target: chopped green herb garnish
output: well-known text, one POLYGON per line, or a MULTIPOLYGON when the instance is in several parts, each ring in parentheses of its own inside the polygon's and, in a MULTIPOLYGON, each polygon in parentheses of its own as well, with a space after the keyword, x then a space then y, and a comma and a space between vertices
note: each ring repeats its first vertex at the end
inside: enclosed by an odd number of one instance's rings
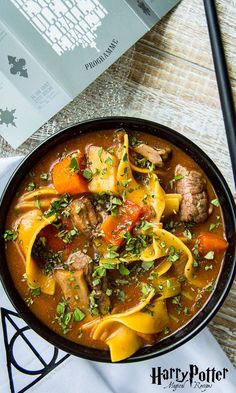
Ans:
POLYGON ((29 172, 28 175, 30 177, 34 177, 35 176, 35 172, 33 170, 29 172))
POLYGON ((86 180, 91 180, 92 178, 92 171, 90 169, 86 168, 87 169, 84 169, 82 173, 84 178, 88 179, 86 180))
POLYGON ((49 217, 55 214, 61 213, 69 204, 71 201, 70 195, 68 194, 64 194, 61 198, 55 201, 54 201, 50 204, 50 208, 46 211, 45 211, 44 215, 47 217, 49 217))
POLYGON ((147 297, 151 291, 152 291, 153 287, 147 284, 143 283, 142 284, 141 291, 145 298, 146 297, 147 297))
POLYGON ((98 286, 101 282, 102 281, 98 278, 94 280, 93 279, 92 285, 94 286, 98 286))
POLYGON ((77 173, 79 172, 79 168, 78 161, 76 157, 72 157, 70 162, 69 167, 71 171, 77 173))
POLYGON ((67 304, 64 302, 60 302, 57 306, 57 314, 54 319, 59 325, 60 326, 63 333, 63 334, 67 334, 71 329, 68 325, 71 320, 72 316, 72 312, 70 312, 69 313, 67 304))
POLYGON ((181 306, 181 296, 179 295, 172 298, 172 303, 177 305, 181 306))
POLYGON ((193 236, 192 232, 191 232, 187 227, 183 233, 184 236, 190 240, 192 240, 193 236))
POLYGON ((143 261, 141 265, 142 268, 147 271, 147 270, 151 269, 154 265, 154 261, 143 261))
POLYGON ((141 225, 137 228, 140 229, 144 231, 145 231, 153 227, 152 223, 146 221, 142 221, 141 225))
POLYGON ((96 293, 94 290, 90 293, 89 298, 89 310, 92 315, 97 315, 99 314, 99 310, 98 305, 96 302, 96 293))
POLYGON ((41 292, 41 288, 39 287, 37 288, 31 288, 31 292, 34 297, 36 297, 40 296, 41 292))
POLYGON ((132 179, 128 179, 126 180, 122 180, 121 183, 123 187, 127 187, 129 183, 131 180, 132 179))
POLYGON ((213 269, 213 265, 207 265, 204 267, 205 271, 212 270, 213 269))
POLYGON ((76 308, 73 313, 73 320, 76 322, 81 321, 85 318, 85 314, 78 308, 76 308))
POLYGON ((106 295, 109 296, 111 296, 113 291, 111 291, 113 290, 108 288, 106 291, 106 295))
POLYGON ((212 281, 211 283, 210 283, 205 287, 205 291, 208 292, 212 292, 214 288, 214 285, 212 281))
POLYGON ((11 230, 7 229, 7 231, 6 229, 3 235, 4 240, 7 241, 15 241, 17 238, 17 232, 15 230, 11 230))
POLYGON ((113 165, 113 161, 112 158, 108 157, 107 157, 105 161, 105 163, 111 166, 113 165))
POLYGON ((175 182, 180 180, 184 178, 184 176, 180 175, 176 175, 178 176, 173 177, 169 182, 171 188, 172 190, 175 182))
POLYGON ((128 162, 128 157, 126 152, 123 156, 123 162, 128 162))
POLYGON ((204 257, 204 259, 210 260, 214 259, 214 251, 209 251, 204 257))
POLYGON ((101 160, 102 152, 103 154, 103 149, 101 146, 98 150, 98 155, 101 160))
POLYGON ((119 253, 117 253, 117 252, 113 250, 109 250, 108 253, 107 252, 104 256, 105 259, 113 259, 119 257, 119 253))
POLYGON ((169 327, 165 327, 163 331, 164 334, 166 335, 171 333, 171 331, 169 327))
POLYGON ((172 245, 169 250, 168 257, 167 256, 168 261, 173 262, 175 262, 180 259, 180 256, 179 251, 178 253, 172 245))
POLYGON ((101 173, 104 177, 105 176, 107 172, 107 168, 102 168, 101 173))
POLYGON ((189 307, 185 307, 184 309, 184 313, 185 315, 189 315, 190 314, 190 310, 189 307))
POLYGON ((27 191, 30 191, 28 192, 35 190, 37 186, 36 185, 34 182, 30 182, 27 187, 27 189, 26 187, 27 191))
POLYGON ((64 243, 69 244, 71 243, 78 234, 78 230, 75 226, 73 229, 69 230, 62 230, 58 232, 57 236, 62 239, 64 243))
POLYGON ((211 204, 217 207, 221 206, 220 205, 219 201, 216 197, 216 199, 211 200, 211 204))
POLYGON ((117 297, 120 301, 124 302, 125 300, 125 294, 123 290, 117 289, 116 292, 117 297))
POLYGON ((34 200, 34 207, 40 210, 41 210, 40 202, 38 198, 34 200))
POLYGON ((213 230, 218 228, 220 226, 220 222, 217 223, 213 224, 215 223, 210 224, 209 229, 209 231, 213 231, 213 230))
POLYGON ((128 269, 123 265, 125 264, 120 264, 119 267, 119 271, 121 275, 129 275, 130 273, 129 269, 128 269))
POLYGON ((60 315, 64 314, 66 305, 64 304, 66 303, 58 303, 57 308, 57 313, 60 315))
POLYGON ((49 174, 44 172, 43 172, 40 174, 40 178, 43 180, 47 181, 49 178, 49 174))

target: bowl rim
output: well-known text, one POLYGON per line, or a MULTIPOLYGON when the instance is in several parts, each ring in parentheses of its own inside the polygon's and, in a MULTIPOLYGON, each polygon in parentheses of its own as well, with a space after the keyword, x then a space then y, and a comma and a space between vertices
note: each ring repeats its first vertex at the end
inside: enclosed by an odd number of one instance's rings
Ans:
MULTIPOLYGON (((225 229, 227 229, 226 218, 231 222, 230 237, 236 236, 236 206, 231 192, 223 176, 215 164, 204 151, 188 138, 167 126, 145 119, 123 116, 110 116, 108 117, 94 118, 70 125, 58 131, 44 140, 22 159, 10 177, 0 197, 0 221, 3 233, 7 209, 13 199, 14 193, 22 181, 22 175, 26 175, 35 163, 37 157, 41 157, 40 153, 46 149, 45 154, 53 147, 61 143, 62 139, 69 140, 83 133, 112 129, 125 128, 132 131, 144 132, 155 135, 174 144, 195 160, 212 183, 218 197, 222 200, 225 207, 222 211, 224 217, 225 229)), ((227 258, 228 265, 224 264, 219 274, 216 287, 221 290, 214 290, 201 310, 185 325, 171 335, 150 347, 144 347, 129 358, 118 363, 127 363, 141 361, 160 356, 181 346, 199 333, 213 317, 222 305, 232 285, 236 271, 236 248, 231 246, 232 256, 228 251, 227 258), (222 285, 219 280, 223 276, 228 281, 222 285), (186 328, 188 333, 183 334, 186 328), (216 299, 213 304, 212 298, 216 299)), ((0 277, 4 289, 13 306, 21 317, 33 330, 50 343, 66 352, 79 357, 100 362, 111 363, 109 351, 94 349, 77 344, 55 333, 40 321, 29 309, 15 288, 7 265, 5 253, 4 240, 0 232, 0 259, 6 263, 0 263, 0 277)))

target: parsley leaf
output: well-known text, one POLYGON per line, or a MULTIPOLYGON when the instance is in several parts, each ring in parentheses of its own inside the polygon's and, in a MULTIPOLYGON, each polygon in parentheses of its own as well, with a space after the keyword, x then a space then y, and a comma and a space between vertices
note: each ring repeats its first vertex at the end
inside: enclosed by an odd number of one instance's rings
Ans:
POLYGON ((72 157, 70 162, 69 167, 70 168, 72 172, 78 173, 79 171, 79 169, 78 162, 76 157, 72 157))
POLYGON ((214 251, 209 251, 204 257, 204 259, 211 260, 215 259, 214 258, 214 251))
POLYGON ((4 240, 7 241, 13 241, 17 239, 17 232, 14 230, 7 229, 7 231, 6 229, 3 235, 4 240))
POLYGON ((125 264, 120 264, 119 267, 119 271, 121 275, 129 275, 130 273, 129 269, 128 269, 123 265, 125 264))
POLYGON ((92 178, 92 171, 90 169, 86 168, 87 169, 84 169, 82 173, 84 178, 88 179, 86 180, 91 180, 92 178))
POLYGON ((78 308, 76 308, 73 313, 73 320, 77 322, 80 321, 81 321, 85 318, 85 314, 78 308))
POLYGON ((216 199, 211 200, 211 204, 217 207, 221 206, 220 205, 219 201, 216 197, 216 199))

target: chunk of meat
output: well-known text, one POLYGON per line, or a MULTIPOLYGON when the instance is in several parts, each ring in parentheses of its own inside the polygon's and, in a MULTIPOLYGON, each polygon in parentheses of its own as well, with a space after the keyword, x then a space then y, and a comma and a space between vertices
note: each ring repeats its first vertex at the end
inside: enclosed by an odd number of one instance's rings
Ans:
POLYGON ((63 295, 71 309, 74 309, 78 307, 83 311, 87 311, 89 307, 89 292, 87 284, 84 277, 83 270, 80 270, 73 272, 61 270, 57 270, 54 274, 57 282, 60 286, 63 293, 63 295))
POLYGON ((106 293, 106 291, 108 287, 108 282, 107 277, 102 277, 101 282, 99 285, 95 287, 94 291, 95 295, 94 296, 97 301, 98 306, 101 313, 102 314, 104 315, 105 314, 110 310, 111 302, 109 297, 106 293))
POLYGON ((114 139, 115 147, 115 153, 118 158, 121 159, 122 150, 124 145, 124 137, 126 133, 124 129, 118 129, 115 133, 114 139))
POLYGON ((67 260, 66 264, 71 268, 74 270, 83 270, 85 278, 90 287, 91 285, 92 287, 92 283, 93 279, 92 276, 93 268, 92 259, 86 254, 80 251, 73 252, 75 253, 70 254, 67 260))
POLYGON ((81 271, 82 269, 86 282, 89 286, 94 292, 94 296, 97 302, 100 312, 103 314, 107 313, 110 308, 110 299, 106 293, 108 287, 107 280, 106 276, 100 278, 100 283, 94 287, 92 282, 96 279, 93 276, 93 265, 92 260, 89 256, 85 254, 80 251, 78 251, 71 254, 68 258, 67 263, 73 270, 77 270, 81 271))
POLYGON ((71 207, 71 212, 72 220, 75 226, 84 234, 88 236, 92 235, 92 231, 96 226, 98 224, 98 220, 93 206, 90 200, 86 197, 81 197, 83 198, 73 200, 70 207, 71 207))
POLYGON ((207 219, 208 215, 208 197, 206 189, 206 182, 201 173, 195 170, 189 170, 180 164, 175 167, 175 176, 183 176, 183 178, 176 181, 176 192, 182 195, 182 199, 179 212, 180 216, 180 220, 187 222, 192 221, 196 223, 202 223, 207 219))
POLYGON ((152 163, 159 167, 163 167, 164 165, 164 161, 166 161, 169 157, 171 153, 171 148, 167 147, 166 148, 162 148, 152 147, 146 144, 142 143, 138 144, 138 145, 133 147, 133 150, 137 153, 143 156, 152 163))
POLYGON ((86 254, 80 251, 73 252, 75 253, 70 254, 67 260, 67 264, 72 267, 72 269, 78 270, 85 269, 88 265, 88 264, 92 262, 92 259, 86 254))

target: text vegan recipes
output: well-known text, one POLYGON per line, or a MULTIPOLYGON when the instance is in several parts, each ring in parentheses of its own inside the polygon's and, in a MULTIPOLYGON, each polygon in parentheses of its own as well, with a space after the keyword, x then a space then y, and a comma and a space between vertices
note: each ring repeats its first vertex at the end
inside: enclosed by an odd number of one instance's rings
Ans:
POLYGON ((36 316, 51 329, 76 343, 95 348, 109 350, 113 362, 125 359, 135 353, 140 347, 152 345, 183 326, 200 310, 210 295, 220 270, 227 245, 224 235, 224 225, 218 199, 208 179, 192 158, 170 143, 153 135, 142 133, 129 133, 124 130, 110 130, 84 134, 56 147, 38 162, 22 183, 8 213, 5 235, 7 260, 17 290, 36 316))

